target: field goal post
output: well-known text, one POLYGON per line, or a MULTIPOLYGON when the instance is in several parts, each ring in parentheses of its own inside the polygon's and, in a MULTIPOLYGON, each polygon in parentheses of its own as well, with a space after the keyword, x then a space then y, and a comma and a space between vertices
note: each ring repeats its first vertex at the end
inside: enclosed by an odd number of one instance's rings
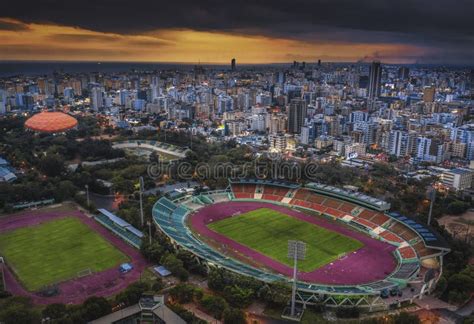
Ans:
POLYGON ((86 268, 88 269, 84 269, 77 272, 77 278, 80 278, 85 277, 91 274, 92 274, 92 269, 90 268, 86 268))

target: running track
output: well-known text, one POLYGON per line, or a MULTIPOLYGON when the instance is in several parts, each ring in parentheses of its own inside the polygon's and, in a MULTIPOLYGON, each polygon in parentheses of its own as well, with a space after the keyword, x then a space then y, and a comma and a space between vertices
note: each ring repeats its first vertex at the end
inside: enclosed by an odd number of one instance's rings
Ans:
POLYGON ((382 280, 395 270, 397 262, 393 254, 396 247, 387 243, 374 239, 364 234, 330 222, 321 217, 311 216, 287 207, 268 203, 254 202, 226 202, 207 206, 200 209, 194 214, 190 216, 192 227, 200 234, 211 238, 220 243, 224 244, 253 259, 258 260, 263 265, 289 277, 292 277, 292 268, 254 250, 208 228, 207 224, 230 217, 237 212, 245 213, 260 208, 269 208, 286 214, 290 216, 356 239, 365 244, 362 248, 349 254, 342 258, 319 268, 311 272, 300 272, 298 276, 300 280, 312 283, 339 285, 357 285, 382 280))
POLYGON ((51 297, 43 297, 24 289, 14 276, 8 267, 4 267, 7 290, 14 295, 18 295, 30 297, 35 304, 49 304, 53 303, 76 304, 82 303, 86 299, 91 296, 98 296, 107 297, 118 293, 132 283, 139 279, 141 274, 148 264, 138 250, 132 247, 98 223, 77 210, 65 211, 54 211, 42 212, 38 210, 19 213, 11 216, 0 218, 0 233, 9 231, 23 227, 35 226, 48 221, 55 219, 67 217, 75 217, 79 219, 106 239, 130 258, 135 269, 126 274, 120 274, 118 270, 118 266, 98 273, 94 273, 85 277, 70 280, 63 282, 58 285, 60 292, 58 295, 51 297))

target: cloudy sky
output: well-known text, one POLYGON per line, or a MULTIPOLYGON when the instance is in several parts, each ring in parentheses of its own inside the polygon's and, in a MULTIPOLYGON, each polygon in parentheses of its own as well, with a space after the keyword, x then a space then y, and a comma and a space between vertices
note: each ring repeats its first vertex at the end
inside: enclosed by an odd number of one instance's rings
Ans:
POLYGON ((65 60, 98 61, 139 61, 228 63, 233 56, 240 63, 261 63, 301 61, 368 61, 376 59, 389 63, 431 63, 474 64, 474 0, 279 0, 228 1, 216 0, 91 0, 70 1, 58 0, 38 0, 34 1, 10 1, 0 12, 0 60, 65 60))

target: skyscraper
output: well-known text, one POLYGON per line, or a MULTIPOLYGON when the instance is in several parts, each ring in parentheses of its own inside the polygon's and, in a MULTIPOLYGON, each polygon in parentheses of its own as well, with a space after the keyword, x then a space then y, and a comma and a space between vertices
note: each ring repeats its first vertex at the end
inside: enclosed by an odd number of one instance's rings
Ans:
POLYGON ((431 103, 435 101, 435 87, 433 86, 427 86, 429 87, 424 87, 423 92, 423 102, 427 103, 431 103))
POLYGON ((288 132, 295 134, 300 134, 301 128, 304 124, 304 120, 307 114, 307 107, 305 101, 301 99, 292 99, 290 103, 288 117, 288 132))
POLYGON ((380 93, 382 69, 380 62, 373 62, 371 65, 369 72, 369 78, 368 99, 372 100, 379 97, 380 93))
POLYGON ((231 70, 234 71, 236 70, 236 59, 234 58, 232 58, 231 63, 231 70))
POLYGON ((90 99, 91 105, 91 109, 94 111, 98 111, 102 108, 104 107, 103 90, 101 87, 95 87, 91 89, 90 99))
POLYGON ((402 80, 407 80, 409 77, 409 68, 405 67, 400 67, 398 71, 398 78, 402 80))
POLYGON ((4 90, 0 89, 0 115, 5 114, 6 112, 6 101, 7 103, 6 92, 4 90))

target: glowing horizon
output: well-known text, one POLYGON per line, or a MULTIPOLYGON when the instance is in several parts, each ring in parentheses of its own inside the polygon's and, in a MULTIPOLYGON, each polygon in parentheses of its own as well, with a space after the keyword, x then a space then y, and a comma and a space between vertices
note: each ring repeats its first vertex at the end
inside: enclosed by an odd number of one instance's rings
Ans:
POLYGON ((69 61, 102 62, 184 63, 189 64, 228 64, 231 58, 236 58, 238 64, 257 64, 286 63, 294 61, 310 61, 353 62, 362 60, 367 61, 375 59, 390 63, 415 63, 419 57, 428 52, 427 48, 412 45, 387 43, 356 43, 337 41, 306 41, 265 36, 240 34, 216 31, 212 32, 187 29, 163 29, 145 33, 130 35, 100 32, 74 27, 51 24, 28 23, 8 18, 0 18, 0 22, 21 26, 16 29, 0 29, 0 61, 69 61))

